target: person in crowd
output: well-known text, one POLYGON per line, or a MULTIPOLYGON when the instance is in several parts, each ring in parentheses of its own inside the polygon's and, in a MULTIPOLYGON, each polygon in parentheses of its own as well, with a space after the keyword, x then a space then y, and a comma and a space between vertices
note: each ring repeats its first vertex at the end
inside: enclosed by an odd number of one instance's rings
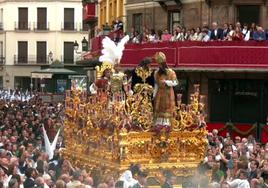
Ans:
POLYGON ((218 27, 218 23, 217 22, 213 22, 212 24, 212 28, 211 33, 210 40, 222 40, 223 38, 223 31, 222 29, 218 27))
POLYGON ((230 172, 230 170, 227 171, 227 180, 228 184, 232 187, 230 188, 250 188, 250 185, 247 179, 248 175, 248 172, 246 170, 242 169, 240 169, 236 178, 232 179, 230 172))
POLYGON ((202 41, 203 36, 202 31, 200 27, 197 27, 196 30, 195 35, 196 41, 202 41))
POLYGON ((156 33, 154 29, 151 29, 151 31, 149 35, 148 36, 148 41, 151 42, 156 42, 157 41, 157 37, 156 33))
POLYGON ((194 28, 193 27, 190 31, 189 37, 188 40, 191 41, 196 41, 197 37, 198 36, 194 33, 196 33, 194 28))
POLYGON ((141 43, 141 37, 139 32, 137 31, 135 31, 134 34, 133 39, 132 37, 131 42, 137 44, 141 43))
POLYGON ((223 27, 222 40, 224 40, 224 41, 228 40, 228 36, 230 29, 229 31, 229 27, 228 23, 224 23, 223 27))
POLYGON ((165 179, 166 177, 164 184, 160 187, 163 188, 173 188, 173 186, 176 182, 176 178, 172 172, 168 171, 166 171, 165 174, 165 179))
POLYGON ((232 41, 243 41, 244 37, 243 38, 243 33, 241 31, 240 27, 237 26, 235 29, 235 31, 232 36, 232 41))
POLYGON ((162 41, 165 42, 172 40, 171 39, 171 34, 167 31, 169 30, 165 29, 161 37, 162 41))
POLYGON ((254 31, 253 35, 253 39, 256 41, 262 41, 266 40, 266 39, 265 33, 262 27, 258 26, 256 31, 254 31))
POLYGON ((231 41, 235 31, 233 24, 229 24, 229 32, 227 36, 227 40, 230 41, 231 41))
POLYGON ((203 37, 202 38, 202 42, 208 42, 210 40, 209 31, 207 29, 203 29, 202 33, 203 37))
POLYGON ((132 188, 146 188, 147 187, 146 183, 147 173, 143 172, 144 171, 139 171, 137 178, 138 182, 135 184, 134 184, 132 188))

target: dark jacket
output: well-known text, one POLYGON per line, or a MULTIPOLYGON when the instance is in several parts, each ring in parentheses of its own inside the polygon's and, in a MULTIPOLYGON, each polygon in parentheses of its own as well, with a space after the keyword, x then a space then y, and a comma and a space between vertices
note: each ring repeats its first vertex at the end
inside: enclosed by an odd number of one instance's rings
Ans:
POLYGON ((34 188, 35 184, 34 180, 30 178, 28 178, 24 181, 23 186, 26 188, 34 188))
POLYGON ((163 188, 173 188, 173 186, 167 182, 166 182, 160 187, 163 188))
POLYGON ((213 40, 222 40, 223 38, 223 30, 220 28, 217 29, 217 33, 215 36, 215 30, 211 30, 211 34, 210 39, 213 40))

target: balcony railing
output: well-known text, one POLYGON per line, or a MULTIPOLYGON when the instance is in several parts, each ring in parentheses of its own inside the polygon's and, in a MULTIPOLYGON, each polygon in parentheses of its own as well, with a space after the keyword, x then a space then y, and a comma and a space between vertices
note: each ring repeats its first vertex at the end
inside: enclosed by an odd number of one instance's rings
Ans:
MULTIPOLYGON (((268 70, 268 41, 240 41, 214 41, 204 42, 187 41, 183 42, 159 42, 155 43, 133 44, 127 44, 125 48, 121 62, 121 66, 130 67, 136 67, 141 60, 146 57, 152 57, 157 52, 161 51, 166 54, 168 65, 177 69, 190 70, 202 69, 207 70, 211 69, 214 70, 252 70, 256 71, 257 70, 261 71, 268 70)), ((101 54, 103 36, 92 38, 92 46, 91 55, 97 56, 101 54)), ((157 66, 155 62, 151 65, 157 66)))
POLYGON ((34 30, 37 31, 48 31, 49 29, 49 22, 35 22, 33 23, 34 25, 34 30))
POLYGON ((28 55, 23 55, 17 56, 19 55, 14 55, 14 64, 21 65, 42 65, 50 63, 48 62, 48 58, 49 60, 48 56, 44 56, 30 55, 26 56, 28 55))
POLYGON ((15 22, 15 30, 25 30, 23 31, 31 30, 31 26, 30 22, 15 22))
POLYGON ((62 27, 61 27, 63 31, 77 31, 77 24, 73 22, 63 22, 62 25, 62 27))

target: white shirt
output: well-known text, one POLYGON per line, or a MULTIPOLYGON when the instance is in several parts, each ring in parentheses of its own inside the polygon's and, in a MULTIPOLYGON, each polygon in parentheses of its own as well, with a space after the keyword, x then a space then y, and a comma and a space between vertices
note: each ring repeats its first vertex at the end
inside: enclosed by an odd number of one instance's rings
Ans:
POLYGON ((204 42, 208 42, 210 38, 209 35, 205 35, 202 40, 204 42))
POLYGON ((250 188, 250 184, 249 183, 246 179, 236 179, 232 181, 228 181, 227 183, 232 187, 230 188, 250 188))

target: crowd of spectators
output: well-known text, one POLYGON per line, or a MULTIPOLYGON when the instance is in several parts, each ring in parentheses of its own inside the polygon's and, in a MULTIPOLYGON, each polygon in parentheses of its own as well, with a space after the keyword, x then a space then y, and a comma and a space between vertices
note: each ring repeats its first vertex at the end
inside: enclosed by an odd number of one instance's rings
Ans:
POLYGON ((124 35, 130 35, 130 43, 145 43, 150 42, 173 41, 201 41, 205 42, 210 41, 247 41, 251 40, 260 41, 268 40, 268 30, 264 30, 261 26, 254 24, 256 23, 248 24, 244 24, 242 25, 239 21, 235 24, 231 24, 225 23, 223 25, 219 25, 217 22, 213 22, 210 28, 207 23, 204 23, 202 27, 192 28, 187 28, 179 25, 175 27, 171 33, 167 29, 155 31, 156 30, 144 27, 139 31, 132 27, 129 32, 123 32, 123 22, 118 19, 110 26, 106 23, 102 29, 98 29, 97 36, 104 35, 109 35, 109 32, 113 34, 109 36, 117 43, 124 35))
POLYGON ((205 22, 202 27, 192 28, 188 29, 184 27, 180 26, 175 27, 171 34, 166 28, 165 30, 156 32, 154 29, 149 29, 143 26, 143 31, 144 32, 140 33, 133 28, 129 33, 126 33, 130 36, 132 44, 133 43, 159 42, 162 41, 201 41, 205 42, 210 41, 245 41, 254 40, 259 41, 268 40, 268 31, 265 31, 261 26, 257 26, 254 22, 250 25, 247 24, 241 25, 240 21, 235 24, 224 23, 222 28, 217 22, 213 22, 210 29, 205 22))
POLYGON ((71 163, 60 155, 60 151, 64 146, 63 134, 58 138, 57 145, 53 158, 51 160, 45 148, 43 126, 51 143, 54 140, 57 130, 62 128, 64 115, 64 107, 62 103, 44 103, 38 94, 26 96, 21 96, 21 92, 1 92, 0 103, 0 188, 89 188, 93 187, 98 188, 127 188, 132 187, 140 188, 140 185, 145 185, 147 174, 140 170, 139 165, 134 165, 128 170, 116 181, 112 175, 104 174, 98 169, 94 169, 90 172, 80 168, 73 167, 71 163), (136 174, 138 180, 132 179, 132 174, 136 174))
POLYGON ((226 137, 224 138, 218 135, 218 130, 213 130, 208 136, 209 145, 208 147, 207 156, 204 161, 204 162, 200 167, 200 171, 204 179, 203 183, 206 185, 202 187, 217 188, 268 188, 268 142, 264 145, 257 142, 252 135, 248 136, 247 138, 243 138, 236 136, 234 140, 231 139, 230 134, 227 133, 226 137), (207 182, 210 182, 208 186, 207 186, 207 182))

